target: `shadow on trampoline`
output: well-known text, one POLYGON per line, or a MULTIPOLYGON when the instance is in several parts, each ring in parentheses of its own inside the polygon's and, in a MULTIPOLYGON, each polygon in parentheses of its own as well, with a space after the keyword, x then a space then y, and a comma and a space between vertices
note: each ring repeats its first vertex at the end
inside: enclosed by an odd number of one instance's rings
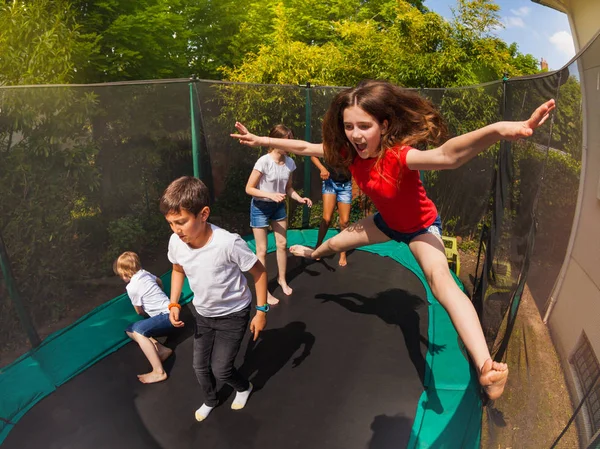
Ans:
POLYGON ((446 345, 437 345, 429 342, 420 332, 420 317, 417 311, 420 307, 427 307, 426 303, 419 297, 401 289, 389 289, 378 293, 373 297, 369 298, 355 293, 329 294, 316 294, 315 299, 321 299, 323 303, 328 302, 333 302, 338 304, 351 312, 377 316, 387 324, 398 326, 402 332, 410 360, 414 365, 420 380, 427 393, 428 399, 425 404, 426 408, 439 414, 444 411, 437 395, 432 370, 428 370, 430 374, 429 385, 425 385, 427 362, 419 345, 424 344, 432 354, 437 354, 445 350, 446 345))
MULTIPOLYGON (((268 381, 284 367, 299 349, 303 348, 302 353, 292 360, 292 368, 298 367, 308 357, 315 342, 315 336, 306 330, 305 322, 294 321, 281 328, 269 329, 262 331, 259 338, 256 342, 249 340, 245 353, 243 363, 238 371, 252 382, 254 387, 254 393, 264 388, 268 381)), ((224 385, 219 393, 220 403, 226 402, 233 391, 228 385, 224 385)))
POLYGON ((397 442, 405 440, 407 434, 410 434, 413 422, 407 417, 400 415, 393 416, 383 415, 377 415, 374 419, 370 427, 373 433, 373 435, 367 446, 368 449, 395 449, 399 447, 397 442))

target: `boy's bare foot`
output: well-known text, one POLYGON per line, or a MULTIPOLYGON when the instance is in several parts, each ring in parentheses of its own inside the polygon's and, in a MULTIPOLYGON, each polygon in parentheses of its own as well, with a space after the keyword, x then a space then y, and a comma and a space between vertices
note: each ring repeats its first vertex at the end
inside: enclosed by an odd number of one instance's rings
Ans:
POLYGON ((138 375, 138 378, 141 382, 146 384, 155 383, 163 381, 167 379, 167 375, 164 371, 161 373, 157 373, 153 371, 149 373, 138 375))
POLYGON ((339 266, 346 266, 347 264, 346 254, 344 253, 340 253, 339 262, 338 261, 339 266))
POLYGON ((161 345, 157 347, 157 349, 158 355, 161 362, 163 362, 171 356, 173 352, 173 350, 164 346, 161 345))
POLYGON ((293 290, 287 283, 285 280, 283 281, 278 280, 278 284, 279 284, 284 294, 288 296, 292 294, 293 290))
POLYGON ((294 245, 289 248, 289 249, 292 254, 296 256, 301 257, 312 259, 312 254, 314 250, 311 248, 305 246, 299 245, 294 245))
POLYGON ((270 305, 275 305, 279 303, 280 302, 279 299, 275 298, 270 292, 268 292, 267 299, 267 303, 270 305))
POLYGON ((486 392, 490 400, 494 400, 500 397, 504 390, 507 381, 508 373, 508 366, 504 363, 495 362, 489 359, 483 365, 479 379, 479 382, 486 392))

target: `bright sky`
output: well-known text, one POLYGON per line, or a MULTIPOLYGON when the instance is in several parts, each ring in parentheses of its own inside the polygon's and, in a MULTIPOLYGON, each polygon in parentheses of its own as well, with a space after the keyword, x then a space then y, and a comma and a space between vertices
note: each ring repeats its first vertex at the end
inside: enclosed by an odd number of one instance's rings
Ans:
MULTIPOLYGON (((548 62, 550 70, 555 70, 564 66, 575 54, 573 41, 567 15, 551 8, 534 3, 530 0, 495 0, 496 4, 500 6, 500 16, 505 28, 497 31, 498 37, 509 44, 516 42, 521 53, 526 54, 531 54, 539 60, 543 57, 548 62)), ((456 0, 425 0, 424 4, 431 10, 447 18, 453 18, 450 8, 456 6, 456 0)))

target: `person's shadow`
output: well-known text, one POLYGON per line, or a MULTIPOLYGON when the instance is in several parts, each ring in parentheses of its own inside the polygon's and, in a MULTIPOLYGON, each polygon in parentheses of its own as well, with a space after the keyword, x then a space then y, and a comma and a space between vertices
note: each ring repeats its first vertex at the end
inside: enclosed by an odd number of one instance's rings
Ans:
POLYGON ((303 347, 302 353, 292 360, 292 368, 298 367, 309 355, 315 341, 314 335, 306 331, 306 323, 294 321, 281 328, 263 330, 256 342, 250 340, 246 350, 243 363, 238 371, 253 383, 255 391, 262 389, 273 376, 284 367, 299 349, 303 347))
POLYGON ((314 297, 325 302, 335 302, 352 312, 379 316, 385 323, 398 326, 403 334, 409 357, 415 367, 420 380, 427 392, 428 400, 424 406, 440 414, 443 410, 435 389, 434 373, 430 370, 429 386, 425 385, 425 379, 427 363, 419 345, 423 344, 434 355, 444 350, 446 345, 438 345, 431 343, 420 333, 420 317, 417 309, 426 305, 422 299, 401 289, 390 289, 379 293, 374 297, 368 298, 356 293, 345 293, 336 295, 330 294, 319 294, 314 297))
POLYGON ((372 437, 368 445, 368 449, 392 449, 406 447, 409 441, 412 428, 412 420, 401 415, 392 416, 382 415, 376 416, 371 424, 371 429, 373 433, 372 437))

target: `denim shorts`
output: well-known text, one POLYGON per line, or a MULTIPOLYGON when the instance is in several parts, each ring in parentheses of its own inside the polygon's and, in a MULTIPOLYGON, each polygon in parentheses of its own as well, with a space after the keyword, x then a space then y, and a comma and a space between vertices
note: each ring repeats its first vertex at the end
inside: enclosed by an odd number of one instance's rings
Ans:
POLYGON ((146 337, 153 337, 165 335, 175 328, 174 327, 169 320, 169 313, 164 313, 132 323, 124 331, 132 333, 137 333, 146 337))
POLYGON ((352 203, 352 181, 342 182, 337 182, 330 179, 322 181, 322 194, 335 194, 337 202, 348 204, 352 203))
POLYGON ((417 236, 428 233, 433 234, 441 238, 442 234, 442 224, 440 216, 438 215, 433 223, 429 226, 412 233, 401 233, 390 228, 384 221, 379 212, 374 215, 374 222, 378 229, 391 239, 400 242, 407 244, 417 236))
POLYGON ((269 226, 269 221, 280 221, 286 218, 286 202, 284 201, 278 203, 271 201, 264 201, 252 199, 250 209, 250 226, 253 228, 265 228, 269 226))

